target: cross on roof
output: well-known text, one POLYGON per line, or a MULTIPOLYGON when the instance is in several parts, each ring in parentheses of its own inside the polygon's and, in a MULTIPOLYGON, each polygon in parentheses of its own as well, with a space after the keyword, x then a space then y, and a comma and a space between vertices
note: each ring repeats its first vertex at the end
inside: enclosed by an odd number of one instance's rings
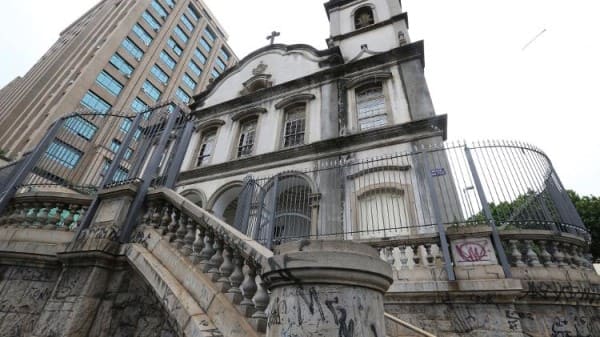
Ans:
POLYGON ((265 38, 268 40, 270 40, 270 43, 271 45, 274 44, 274 41, 276 37, 280 36, 280 32, 274 31, 271 34, 265 38))

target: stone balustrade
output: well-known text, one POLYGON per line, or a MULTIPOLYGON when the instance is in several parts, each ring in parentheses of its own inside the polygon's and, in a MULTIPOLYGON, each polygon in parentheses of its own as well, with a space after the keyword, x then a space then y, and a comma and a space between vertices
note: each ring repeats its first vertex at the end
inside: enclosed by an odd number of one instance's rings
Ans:
MULTIPOLYGON (((265 311, 269 303, 269 296, 259 275, 267 261, 273 254, 268 250, 225 223, 186 200, 171 190, 162 189, 148 195, 145 212, 142 217, 141 222, 142 227, 153 228, 187 259, 200 271, 207 275, 222 293, 226 295, 242 314, 246 316, 259 332, 266 331, 267 315, 265 311)), ((138 231, 138 236, 134 241, 141 239, 138 231)))
POLYGON ((579 236, 563 233, 559 235, 552 231, 534 230, 517 230, 515 231, 501 231, 500 233, 506 253, 512 267, 520 268, 527 267, 568 268, 574 269, 589 270, 594 269, 587 255, 587 242, 579 236))
POLYGON ((17 195, 12 201, 5 212, 0 217, 0 226, 51 230, 72 231, 78 227, 92 199, 88 196, 78 194, 47 192, 32 192, 17 195))

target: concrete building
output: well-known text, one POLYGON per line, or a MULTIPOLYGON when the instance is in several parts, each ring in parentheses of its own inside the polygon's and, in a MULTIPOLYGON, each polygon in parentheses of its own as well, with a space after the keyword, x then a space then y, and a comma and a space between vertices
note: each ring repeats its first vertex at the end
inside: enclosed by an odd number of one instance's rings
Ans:
MULTIPOLYGON (((324 3, 331 27, 328 50, 319 50, 307 45, 270 44, 247 55, 197 94, 188 109, 150 109, 154 118, 143 123, 132 160, 124 158, 138 125, 129 128, 106 171, 51 152, 53 142, 73 133, 71 117, 56 125, 35 151, 11 167, 0 168, 0 326, 0 335, 13 336, 269 337, 540 336, 600 336, 600 281, 587 254, 590 238, 547 156, 535 146, 514 142, 445 143, 447 116, 436 114, 424 79, 424 42, 409 40, 406 14, 397 0, 332 0, 324 3), (64 166, 57 173, 104 175, 92 193, 84 193, 56 173, 45 176, 53 189, 26 191, 29 174, 41 174, 48 163, 64 166), (118 169, 126 162, 136 163, 125 174, 118 169)), ((90 138, 107 133, 129 116, 111 116, 115 122, 102 124, 90 138)), ((142 123, 142 113, 131 123, 142 123)))
POLYGON ((227 44, 227 34, 201 0, 144 0, 140 1, 102 0, 95 6, 63 31, 55 43, 25 75, 14 80, 0 91, 0 149, 11 158, 18 158, 37 144, 50 125, 60 117, 78 111, 92 110, 101 114, 110 111, 142 111, 148 106, 171 99, 185 103, 202 90, 228 67, 236 62, 236 58, 227 44))

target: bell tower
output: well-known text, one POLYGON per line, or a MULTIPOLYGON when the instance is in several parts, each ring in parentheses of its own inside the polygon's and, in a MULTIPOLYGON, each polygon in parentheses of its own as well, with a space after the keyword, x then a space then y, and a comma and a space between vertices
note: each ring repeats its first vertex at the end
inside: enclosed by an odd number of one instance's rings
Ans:
POLYGON ((345 62, 352 61, 396 48, 409 43, 407 14, 402 12, 401 0, 331 0, 324 4, 330 23, 330 36, 327 41, 330 47, 340 47, 345 62))

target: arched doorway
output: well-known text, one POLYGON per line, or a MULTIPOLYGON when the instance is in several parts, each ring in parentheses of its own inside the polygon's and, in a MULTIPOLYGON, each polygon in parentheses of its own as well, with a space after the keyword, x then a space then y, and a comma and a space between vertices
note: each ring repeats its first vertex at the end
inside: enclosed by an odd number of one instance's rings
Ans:
POLYGON ((242 189, 242 182, 236 181, 227 184, 223 186, 216 192, 207 205, 207 209, 212 210, 213 214, 224 221, 228 224, 234 226, 236 212, 238 205, 238 197, 242 189))

